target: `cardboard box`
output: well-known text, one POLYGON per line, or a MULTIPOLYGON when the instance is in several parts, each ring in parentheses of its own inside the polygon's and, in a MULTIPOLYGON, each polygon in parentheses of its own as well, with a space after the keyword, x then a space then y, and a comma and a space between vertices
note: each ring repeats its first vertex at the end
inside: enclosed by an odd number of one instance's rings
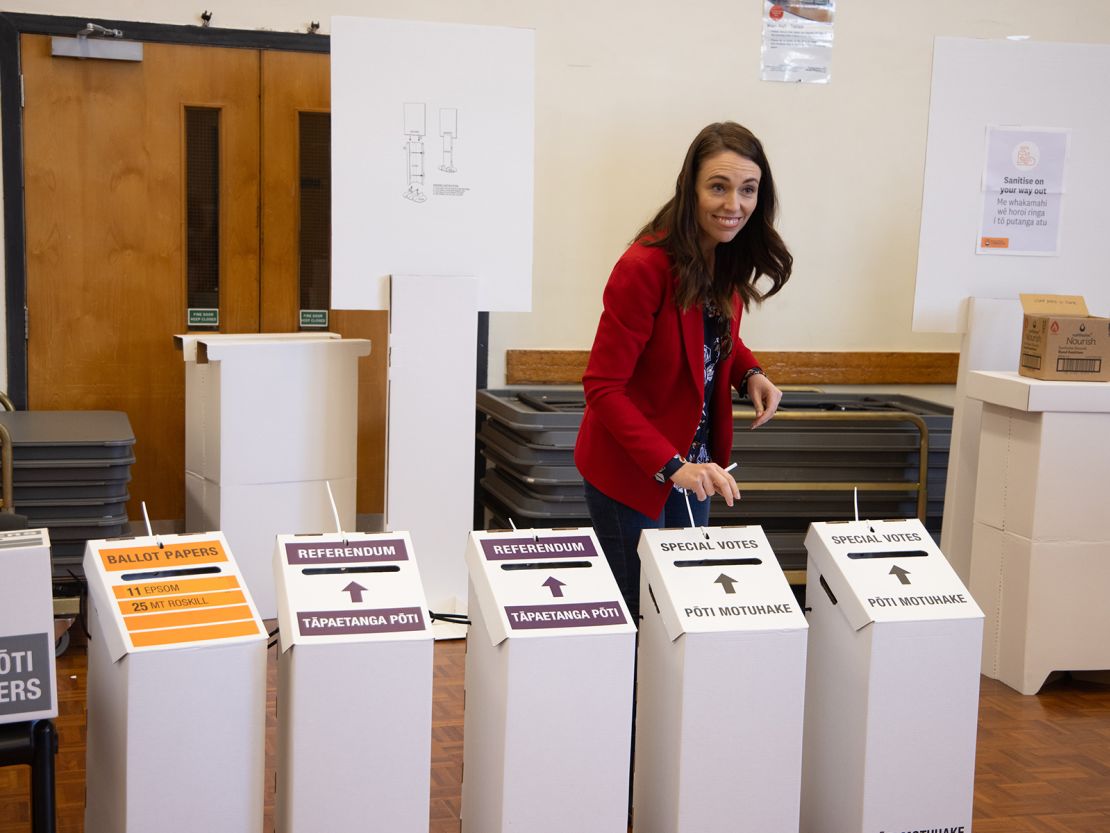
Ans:
POLYGON ((641 558, 641 621, 638 650, 636 735, 633 800, 635 833, 797 833, 799 821, 807 623, 760 526, 643 531, 638 550, 641 558))
POLYGON ((56 690, 52 588, 49 532, 45 529, 22 529, 0 533, 0 724, 20 722, 56 717, 58 713, 56 690))
POLYGON ((801 811, 801 833, 950 830, 971 829, 983 614, 922 525, 915 520, 812 523, 806 537, 809 622, 801 811))
POLYGON ((626 829, 627 819, 634 671, 635 627, 592 529, 535 530, 524 532, 471 532, 466 554, 469 577, 471 627, 466 658, 462 806, 462 833, 568 833, 610 833, 626 829))
POLYGON ((1020 360, 1018 370, 1021 375, 1044 380, 1110 381, 1110 319, 1090 316, 1082 296, 1020 294, 1024 315, 1020 360))
POLYGON ((228 546, 221 533, 88 541, 83 565, 89 588, 90 638, 88 652, 87 739, 85 830, 89 833, 197 833, 236 833, 261 829, 263 821, 267 634, 228 546))
POLYGON ((277 833, 316 833, 320 831, 345 831, 427 833, 429 822, 433 657, 433 640, 422 586, 408 533, 278 536, 273 561, 278 593, 279 642, 278 683, 278 753, 276 825, 277 833))

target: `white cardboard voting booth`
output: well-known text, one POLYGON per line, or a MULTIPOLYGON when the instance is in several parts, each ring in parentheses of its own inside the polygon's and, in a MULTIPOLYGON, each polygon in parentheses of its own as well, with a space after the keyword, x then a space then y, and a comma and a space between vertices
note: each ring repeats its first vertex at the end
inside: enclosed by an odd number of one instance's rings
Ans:
POLYGON ((89 833, 235 833, 262 829, 263 813, 266 682, 266 632, 222 533, 88 541, 83 564, 89 587, 90 615, 88 662, 86 793, 85 830, 89 833))
POLYGON ((314 833, 318 831, 416 832, 428 830, 431 756, 433 641, 422 585, 407 532, 379 534, 278 535, 273 564, 277 585, 280 653, 278 667, 278 767, 276 823, 277 833, 314 833))
POLYGON ((0 724, 57 717, 58 712, 56 693, 51 561, 49 535, 47 529, 22 529, 0 533, 0 724))
POLYGON ((471 628, 466 656, 462 809, 462 833, 568 833, 609 833, 626 829, 634 672, 635 627, 592 529, 471 532, 466 557, 469 574, 471 628))
POLYGON ((177 335, 186 365, 186 529, 192 532, 220 528, 235 551, 261 616, 268 619, 277 615, 271 561, 275 534, 332 528, 333 518, 325 484, 330 483, 343 528, 354 528, 357 464, 357 361, 371 350, 369 341, 326 333, 177 335))
POLYGON ((634 791, 634 830, 639 833, 791 833, 798 831, 807 624, 761 527, 698 528, 643 531, 638 550, 641 560, 641 624, 639 633, 634 791))
POLYGON ((801 818, 801 833, 829 833, 835 831, 971 830, 980 661, 983 615, 922 524, 915 520, 813 523, 806 537, 809 635, 806 687, 801 818))
POLYGON ((1107 512, 1106 473, 1110 467, 1110 384, 1039 380, 1010 373, 978 372, 969 375, 968 395, 984 403, 972 544, 971 589, 986 611, 982 672, 1025 694, 1035 694, 1053 670, 1085 671, 1110 669, 1110 643, 1101 637, 1110 627, 1105 588, 1110 584, 1110 516, 1107 512))

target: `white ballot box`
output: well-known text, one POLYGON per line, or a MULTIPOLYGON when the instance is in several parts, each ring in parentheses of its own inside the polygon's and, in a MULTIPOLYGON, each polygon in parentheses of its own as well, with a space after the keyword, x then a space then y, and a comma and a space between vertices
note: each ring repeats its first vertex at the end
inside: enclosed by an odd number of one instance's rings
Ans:
POLYGON ((268 334, 192 334, 176 337, 186 364, 186 528, 191 531, 221 529, 235 552, 261 616, 272 619, 276 612, 271 558, 276 534, 313 531, 331 527, 334 523, 325 483, 330 483, 343 527, 355 526, 355 487, 357 472, 357 416, 358 358, 370 354, 370 341, 323 333, 268 334))
POLYGON ((806 537, 809 638, 806 689, 801 814, 801 833, 829 833, 835 831, 971 830, 980 661, 983 614, 919 520, 913 520, 812 523, 806 537))
POLYGON ((433 660, 433 640, 422 584, 408 533, 277 536, 274 564, 277 589, 280 650, 278 668, 278 765, 276 825, 277 833, 316 833, 320 831, 363 831, 367 833, 427 833, 429 821, 433 660))
POLYGON ((633 800, 635 833, 794 833, 798 831, 807 623, 761 527, 698 528, 643 531, 638 550, 641 561, 641 619, 638 654, 636 739, 633 800))
POLYGON ((90 635, 88 658, 86 797, 86 833, 238 833, 261 830, 263 819, 266 683, 266 632, 222 533, 88 541, 83 564, 89 587, 90 635))
POLYGON ((21 529, 0 533, 0 724, 20 722, 56 717, 58 713, 56 693, 52 584, 49 535, 47 529, 21 529))
POLYGON ((472 622, 466 654, 462 812, 462 833, 569 833, 610 833, 626 829, 634 673, 635 627, 592 529, 472 532, 465 557, 469 572, 469 611, 472 622))

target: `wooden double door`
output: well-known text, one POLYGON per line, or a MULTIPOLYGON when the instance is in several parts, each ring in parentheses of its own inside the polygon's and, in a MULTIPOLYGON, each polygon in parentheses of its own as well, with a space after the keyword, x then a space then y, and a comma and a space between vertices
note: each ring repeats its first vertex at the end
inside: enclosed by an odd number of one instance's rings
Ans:
MULTIPOLYGON (((121 410, 128 414, 136 439, 129 517, 141 517, 138 501, 144 500, 152 518, 172 519, 184 517, 184 362, 172 336, 185 332, 289 332, 300 327, 307 279, 316 280, 316 297, 328 282, 330 160, 316 160, 307 171, 303 147, 310 141, 329 154, 319 130, 330 131, 328 54, 146 43, 142 62, 52 58, 50 37, 23 35, 21 42, 24 102, 28 407, 32 409, 121 410), (304 215, 315 200, 312 218, 304 215)), ((373 341, 372 353, 360 366, 359 465, 358 512, 383 511, 387 314, 331 311, 327 329, 373 341)))

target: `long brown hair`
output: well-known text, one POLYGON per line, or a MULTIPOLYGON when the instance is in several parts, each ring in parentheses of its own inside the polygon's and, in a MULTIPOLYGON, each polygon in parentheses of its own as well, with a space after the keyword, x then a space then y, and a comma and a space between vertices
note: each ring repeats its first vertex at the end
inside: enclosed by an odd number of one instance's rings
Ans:
POLYGON ((676 182, 675 194, 636 236, 646 244, 664 247, 671 259, 676 277, 675 299, 680 308, 687 309, 696 304, 711 300, 728 319, 734 315, 732 296, 738 294, 746 309, 752 301, 759 303, 778 292, 791 276, 793 258, 773 225, 778 207, 772 173, 761 143, 747 128, 733 122, 713 123, 701 130, 690 145, 676 182), (761 172, 756 208, 736 237, 728 243, 718 244, 715 251, 713 275, 700 247, 697 217, 697 176, 703 161, 723 151, 731 151, 755 163, 761 172), (764 290, 757 287, 757 281, 765 274, 770 280, 770 287, 764 290))

